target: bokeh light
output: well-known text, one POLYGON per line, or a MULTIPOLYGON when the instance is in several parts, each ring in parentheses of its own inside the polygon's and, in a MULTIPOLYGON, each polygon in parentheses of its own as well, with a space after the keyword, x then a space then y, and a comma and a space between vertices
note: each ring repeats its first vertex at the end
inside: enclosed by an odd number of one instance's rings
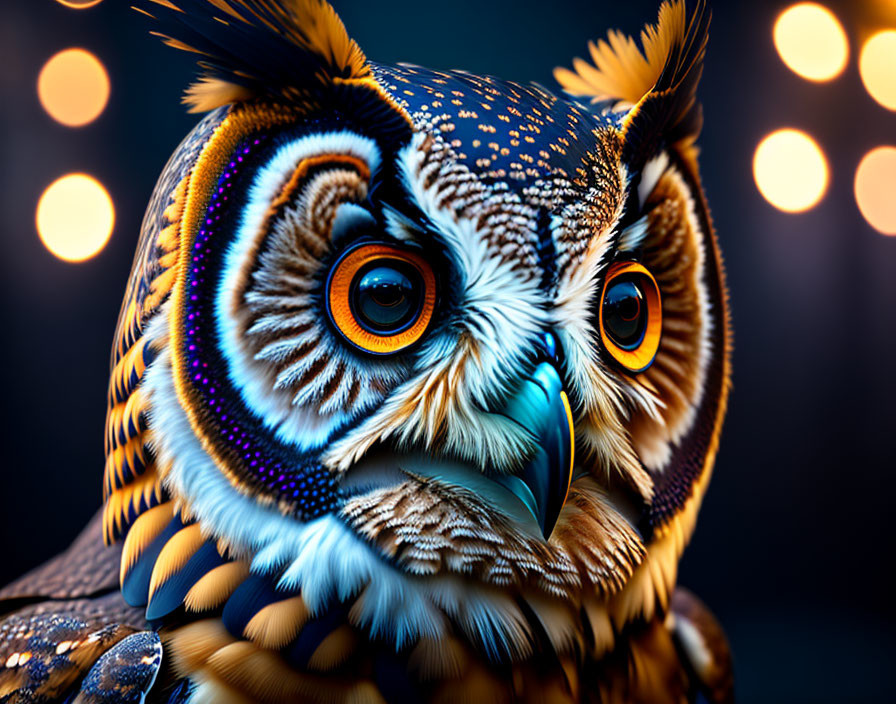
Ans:
POLYGON ((888 235, 896 235, 896 146, 882 146, 871 151, 863 158, 857 170, 855 180, 855 195, 860 211, 869 224, 881 233, 888 235))
POLYGON ((88 124, 97 118, 103 111, 108 101, 110 90, 109 78, 105 68, 98 58, 86 50, 73 48, 58 53, 48 60, 41 70, 38 80, 38 96, 43 107, 52 118, 67 126, 76 127, 88 124))
POLYGON ((97 5, 103 0, 57 0, 60 4, 73 9, 86 9, 97 5))
POLYGON ((825 194, 829 180, 827 161, 823 152, 816 142, 808 135, 795 129, 781 129, 765 137, 756 149, 753 165, 754 176, 758 189, 766 200, 780 210, 793 213, 805 211, 815 206, 825 194))
POLYGON ((91 258, 101 251, 111 236, 115 215, 113 202, 105 188, 95 179, 88 175, 75 173, 64 176, 55 181, 42 194, 37 207, 36 223, 40 239, 50 252, 64 261, 77 262, 91 258))
POLYGON ((839 75, 847 64, 849 49, 846 33, 837 17, 828 9, 815 3, 807 3, 793 5, 780 14, 775 24, 773 35, 775 46, 783 62, 793 71, 802 77, 814 81, 828 81, 839 75))
POLYGON ((877 33, 868 39, 863 46, 860 57, 859 66, 862 80, 869 94, 881 105, 891 110, 896 110, 896 30, 885 30, 877 33))

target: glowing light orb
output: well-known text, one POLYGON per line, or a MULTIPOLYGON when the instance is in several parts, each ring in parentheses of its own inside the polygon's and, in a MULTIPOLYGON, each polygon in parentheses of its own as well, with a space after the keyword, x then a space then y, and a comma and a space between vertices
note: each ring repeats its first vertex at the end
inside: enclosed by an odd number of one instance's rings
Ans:
POLYGON ((110 90, 109 77, 103 64, 91 53, 82 49, 67 49, 55 55, 47 61, 41 70, 38 80, 38 96, 43 107, 52 118, 67 126, 76 127, 88 124, 97 118, 103 111, 108 101, 110 90))
POLYGON ((885 30, 877 33, 866 41, 861 51, 859 65, 861 77, 867 91, 878 103, 890 110, 896 111, 896 30, 885 30))
POLYGON ((753 164, 754 178, 760 192, 769 203, 780 210, 792 213, 803 212, 815 206, 825 194, 829 179, 827 161, 822 150, 809 135, 795 129, 781 129, 765 137, 756 149, 753 164))
POLYGON ((64 176, 52 183, 41 195, 36 211, 36 225, 40 239, 50 252, 59 258, 71 262, 84 261, 98 254, 105 246, 111 236, 115 216, 113 202, 105 188, 95 179, 87 175, 75 173, 64 176))
POLYGON ((793 5, 780 14, 774 26, 773 37, 775 46, 781 59, 793 72, 811 81, 828 81, 839 75, 847 64, 849 49, 846 33, 837 17, 828 9, 815 3, 804 2, 793 5))
POLYGON ((85 9, 93 7, 99 4, 103 0, 57 0, 60 4, 73 9, 85 9))
POLYGON ((863 216, 873 228, 886 235, 896 235, 896 146, 882 146, 870 151, 862 160, 857 170, 855 180, 855 197, 863 216))

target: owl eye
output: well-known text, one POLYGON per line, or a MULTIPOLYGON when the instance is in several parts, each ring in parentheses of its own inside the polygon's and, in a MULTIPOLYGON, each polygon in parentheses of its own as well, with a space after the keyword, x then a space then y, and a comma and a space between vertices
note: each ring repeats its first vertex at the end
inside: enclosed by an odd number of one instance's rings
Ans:
POLYGON ((380 263, 374 262, 358 272, 351 284, 351 304, 354 317, 366 330, 374 333, 395 334, 406 328, 416 320, 423 302, 423 285, 422 278, 417 270, 401 262, 380 263))
POLYGON ((384 244, 365 244, 349 250, 340 257, 330 274, 327 286, 328 313, 334 325, 348 342, 366 352, 379 355, 394 354, 411 346, 421 338, 431 321, 436 302, 436 286, 435 277, 429 264, 418 254, 384 244))
POLYGON ((614 359, 628 371, 635 373, 644 371, 651 365, 659 348, 662 325, 662 310, 659 289, 654 278, 646 268, 634 262, 612 264, 607 274, 601 301, 599 321, 602 342, 614 359))

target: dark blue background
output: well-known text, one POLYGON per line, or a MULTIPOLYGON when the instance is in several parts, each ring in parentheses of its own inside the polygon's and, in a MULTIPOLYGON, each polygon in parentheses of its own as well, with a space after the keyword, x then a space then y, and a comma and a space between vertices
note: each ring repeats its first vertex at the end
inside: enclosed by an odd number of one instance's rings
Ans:
MULTIPOLYGON (((734 391, 715 475, 694 540, 682 563, 681 582, 696 589, 723 621, 733 644, 741 702, 890 702, 894 638, 892 505, 896 480, 894 399, 896 395, 896 238, 882 237, 863 222, 852 197, 852 178, 862 154, 879 144, 896 142, 896 115, 877 106, 862 89, 854 56, 845 74, 831 84, 809 84, 783 68, 771 43, 772 20, 785 3, 717 1, 701 95, 706 109, 701 168, 727 262, 735 324, 734 391), (809 130, 828 152, 832 167, 831 191, 819 208, 797 217, 777 212, 762 200, 751 181, 752 150, 764 134, 786 125, 809 130)), ((195 121, 177 103, 192 73, 192 59, 148 38, 146 22, 121 0, 109 0, 89 11, 73 12, 49 0, 6 0, 0 10, 0 147, 2 236, 0 254, 2 441, 0 493, 1 584, 64 547, 101 502, 102 445, 108 351, 145 204, 157 176, 174 147, 195 121), (106 184, 118 208, 113 239, 102 254, 83 265, 56 261, 40 244, 33 225, 34 207, 45 185, 69 171, 86 171, 106 184), (99 121, 75 131, 53 123, 37 103, 35 85, 41 64, 55 52, 71 46, 87 47, 104 61, 112 78, 112 100, 99 121)), ((551 68, 586 52, 585 42, 614 26, 632 33, 656 17, 658 1, 517 0, 440 2, 336 0, 347 27, 372 59, 382 62, 408 61, 437 68, 459 68, 552 86, 551 68)), ((853 44, 869 28, 865 2, 837 2, 853 44)))

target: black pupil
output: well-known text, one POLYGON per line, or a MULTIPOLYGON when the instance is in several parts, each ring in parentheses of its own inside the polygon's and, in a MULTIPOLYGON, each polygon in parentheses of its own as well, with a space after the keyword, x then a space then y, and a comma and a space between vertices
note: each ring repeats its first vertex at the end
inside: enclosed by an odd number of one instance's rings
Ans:
POLYGON ((360 324, 370 331, 380 334, 395 334, 410 326, 419 315, 423 297, 423 286, 420 274, 413 266, 397 261, 391 261, 367 266, 359 272, 352 283, 351 303, 354 315, 360 324))
POLYGON ((604 297, 603 308, 603 322, 604 328, 612 341, 622 349, 631 350, 635 349, 642 343, 647 323, 647 308, 645 298, 641 288, 635 280, 628 279, 611 283, 604 297))

